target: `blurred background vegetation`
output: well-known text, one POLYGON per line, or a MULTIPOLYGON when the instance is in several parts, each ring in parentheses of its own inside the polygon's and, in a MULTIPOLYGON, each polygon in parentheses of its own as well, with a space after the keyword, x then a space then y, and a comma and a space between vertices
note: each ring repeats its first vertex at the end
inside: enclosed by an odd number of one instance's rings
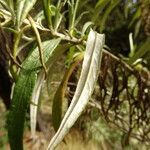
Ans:
MULTIPOLYGON (((71 131, 67 136, 65 140, 67 142, 62 142, 58 148, 58 149, 71 150, 83 149, 96 150, 100 149, 105 150, 117 149, 118 150, 125 149, 146 150, 150 149, 150 129, 149 125, 150 119, 150 114, 149 110, 150 106, 150 74, 149 70, 150 66, 150 0, 79 0, 79 7, 77 11, 76 28, 76 35, 80 35, 81 30, 91 27, 98 32, 106 34, 106 49, 120 59, 113 61, 107 55, 103 60, 102 67, 111 64, 117 64, 118 66, 109 65, 106 70, 102 68, 103 71, 111 72, 106 78, 106 84, 99 83, 101 91, 105 89, 106 85, 108 91, 112 91, 112 85, 114 80, 119 82, 118 87, 125 82, 125 85, 129 87, 129 91, 135 88, 133 94, 124 94, 126 91, 117 92, 116 99, 117 96, 121 99, 132 99, 131 103, 136 101, 136 99, 140 100, 139 93, 144 97, 140 99, 146 99, 143 104, 148 111, 142 121, 147 120, 148 123, 143 123, 141 127, 137 126, 134 130, 134 134, 131 135, 128 127, 116 126, 121 123, 117 123, 112 119, 116 115, 112 114, 107 118, 104 113, 107 106, 111 110, 110 114, 116 111, 114 110, 123 109, 117 113, 119 114, 125 121, 129 114, 129 107, 126 103, 121 105, 117 109, 118 103, 111 107, 110 104, 106 103, 104 108, 99 108, 99 98, 104 98, 105 93, 99 96, 96 89, 93 95, 92 99, 96 99, 96 101, 91 100, 85 111, 76 123, 71 131), (144 90, 147 95, 141 94, 144 92, 139 90, 140 86, 145 86, 144 90), (132 68, 126 70, 121 61, 132 68), (136 136, 136 132, 142 132, 142 136, 136 136), (139 82, 139 78, 144 78, 143 82, 139 82), (148 129, 143 133, 143 128, 148 129), (115 80, 115 74, 119 80, 115 80), (131 73, 133 68, 135 73, 131 73), (110 70, 111 67, 115 69, 110 70), (127 75, 127 82, 125 79, 127 75), (127 96, 130 95, 130 98, 127 96)), ((57 66, 54 70, 54 74, 43 86, 40 96, 40 109, 38 117, 37 139, 33 144, 30 139, 29 128, 29 122, 26 123, 26 132, 24 140, 25 146, 28 149, 46 149, 47 142, 54 134, 54 132, 51 121, 51 112, 52 100, 56 90, 58 87, 70 61, 75 53, 72 48, 68 53, 66 53, 62 59, 57 62, 57 66), (62 64, 66 63, 66 69, 62 64)), ((6 128, 5 123, 7 113, 3 101, 0 101, 0 149, 8 149, 8 141, 5 128, 6 128)), ((42 9, 42 2, 39 0, 38 1, 30 13, 33 16, 42 9)), ((59 29, 61 33, 68 25, 67 11, 65 17, 59 29)), ((9 92, 3 95, 2 81, 0 81, 0 92, 2 99, 7 99, 7 95, 9 92)), ((70 81, 76 83, 77 71, 70 81)), ((0 13, 0 21, 3 22, 3 17, 0 13)), ((53 3, 56 4, 57 0, 53 0, 53 3)), ((71 98, 66 93, 66 98, 71 98)), ((100 78, 104 80, 104 75, 100 78)), ((68 10, 67 5, 64 9, 68 10)), ((105 101, 110 100, 107 97, 105 101)), ((89 30, 85 31, 89 33, 89 30)), ((44 35, 42 35, 45 39, 44 35)))

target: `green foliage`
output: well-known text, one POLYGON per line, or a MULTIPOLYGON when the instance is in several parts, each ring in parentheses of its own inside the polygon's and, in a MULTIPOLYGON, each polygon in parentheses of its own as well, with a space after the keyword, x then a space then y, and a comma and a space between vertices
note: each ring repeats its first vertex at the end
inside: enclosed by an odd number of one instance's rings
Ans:
POLYGON ((131 64, 135 62, 136 61, 138 61, 138 59, 143 57, 145 55, 150 52, 150 43, 149 45, 150 41, 150 38, 147 38, 145 42, 141 45, 142 46, 138 48, 136 54, 135 52, 134 56, 129 59, 129 63, 131 64))
POLYGON ((14 3, 14 9, 15 7, 14 12, 16 13, 15 17, 16 15, 16 22, 15 25, 16 23, 16 28, 19 29, 24 20, 28 14, 29 12, 32 8, 36 2, 36 0, 20 0, 22 1, 18 0, 15 2, 14 3))
POLYGON ((12 150, 15 150, 17 146, 18 148, 18 149, 22 150, 23 148, 23 133, 25 117, 26 112, 28 104, 29 104, 29 100, 31 96, 34 86, 36 78, 36 76, 34 72, 29 73, 24 72, 20 74, 20 77, 16 83, 14 90, 12 103, 11 105, 11 109, 9 113, 8 120, 8 133, 10 145, 12 150))
MULTIPOLYGON (((23 132, 25 119, 26 113, 30 100, 36 80, 37 76, 37 72, 39 69, 41 65, 40 64, 39 57, 38 48, 34 48, 32 52, 24 62, 22 66, 23 68, 20 72, 16 83, 15 84, 13 95, 13 97, 11 105, 11 109, 9 113, 8 120, 8 133, 11 149, 14 150, 15 150, 17 146, 19 150, 22 150, 23 148, 23 132)), ((53 52, 58 45, 60 41, 60 39, 52 39, 54 40, 47 41, 43 43, 44 53, 45 63, 47 62, 49 58, 53 53, 53 52)))
MULTIPOLYGON (((54 96, 52 108, 52 118, 54 129, 59 131, 54 138, 54 140, 50 146, 55 147, 63 138, 69 128, 71 127, 82 112, 88 101, 96 85, 96 81, 98 76, 98 71, 101 60, 108 61, 101 57, 102 48, 104 43, 98 32, 106 34, 106 44, 103 49, 103 52, 113 59, 113 61, 109 60, 114 66, 110 69, 108 64, 101 68, 102 76, 103 77, 109 74, 108 78, 102 78, 105 82, 107 79, 106 85, 101 84, 102 88, 103 88, 107 85, 111 86, 100 93, 107 93, 104 97, 109 101, 104 105, 106 106, 110 103, 109 109, 111 109, 111 102, 115 94, 108 100, 107 98, 115 91, 114 86, 117 92, 116 84, 120 85, 121 78, 124 86, 129 75, 132 76, 136 71, 137 67, 134 68, 138 62, 143 67, 149 66, 150 41, 149 34, 149 6, 150 4, 148 0, 138 1, 128 0, 124 1, 116 0, 54 0, 44 0, 40 1, 32 0, 0 0, 0 33, 5 42, 4 48, 0 44, 0 50, 5 48, 4 52, 0 52, 0 56, 4 54, 5 61, 9 64, 6 68, 13 80, 14 84, 14 88, 12 92, 12 97, 11 108, 8 117, 8 133, 11 149, 15 150, 17 146, 19 150, 23 150, 23 133, 26 114, 29 105, 30 103, 31 127, 32 134, 35 133, 36 127, 36 117, 38 109, 37 109, 40 90, 44 80, 49 80, 49 79, 53 73, 52 68, 59 59, 66 56, 65 51, 68 55, 63 66, 67 66, 67 70, 54 96), (71 103, 71 105, 61 124, 61 122, 63 115, 62 107, 68 85, 69 79, 72 74, 83 57, 83 52, 86 48, 83 65, 81 72, 81 76, 77 87, 77 91, 71 103), (123 60, 125 61, 122 66, 122 72, 128 68, 130 73, 123 75, 120 72, 116 74, 118 65, 118 61, 121 65, 123 60), (113 76, 113 79, 113 89, 108 80, 113 76), (112 53, 121 56, 121 60, 113 55, 112 53), (95 32, 90 29, 91 27, 97 32, 95 32), (133 66, 133 70, 129 67, 133 66), (107 48, 110 52, 106 51, 107 48)), ((137 94, 140 89, 139 87, 142 83, 141 98, 145 97, 148 85, 142 80, 147 81, 147 71, 149 69, 140 69, 140 74, 138 74, 135 86, 136 92, 137 94), (143 70, 146 70, 146 72, 143 76, 143 70)), ((122 93, 121 98, 127 99, 122 93)), ((126 84, 126 90, 131 93, 126 84)), ((0 58, 0 63, 4 60, 0 58)), ((129 107, 125 105, 125 110, 129 107)), ((96 123, 96 127, 101 123, 96 123)), ((135 106, 137 109, 142 107, 135 106)), ((137 95, 135 98, 140 99, 137 95)))

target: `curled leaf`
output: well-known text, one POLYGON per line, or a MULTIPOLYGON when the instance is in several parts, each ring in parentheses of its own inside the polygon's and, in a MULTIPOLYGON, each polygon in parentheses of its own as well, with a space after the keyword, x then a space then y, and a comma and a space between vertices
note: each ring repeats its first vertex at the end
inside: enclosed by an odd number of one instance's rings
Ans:
POLYGON ((56 131, 57 131, 60 125, 62 119, 63 111, 63 105, 65 94, 65 92, 67 88, 67 84, 70 77, 72 73, 79 63, 83 58, 83 53, 80 53, 76 58, 74 62, 71 64, 70 68, 66 69, 68 70, 66 71, 61 83, 60 84, 54 96, 53 102, 52 113, 52 118, 53 126, 55 130, 56 131))
POLYGON ((58 130, 50 142, 48 146, 48 148, 49 150, 53 150, 63 139, 69 130, 73 125, 84 109, 90 98, 94 89, 98 76, 100 65, 101 63, 102 49, 104 45, 105 38, 103 34, 99 34, 91 30, 88 37, 85 54, 82 67, 81 73, 73 99, 62 121, 58 130))

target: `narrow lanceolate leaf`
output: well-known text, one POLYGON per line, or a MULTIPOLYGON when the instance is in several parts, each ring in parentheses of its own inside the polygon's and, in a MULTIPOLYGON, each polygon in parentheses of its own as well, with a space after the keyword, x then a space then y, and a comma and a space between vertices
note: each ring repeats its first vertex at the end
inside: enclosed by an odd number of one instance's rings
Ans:
POLYGON ((17 28, 19 28, 23 21, 25 19, 29 12, 33 7, 36 2, 36 0, 17 0, 16 5, 16 24, 17 28))
POLYGON ((103 34, 99 34, 91 30, 88 37, 85 54, 83 63, 82 68, 81 74, 78 82, 76 91, 72 101, 62 121, 58 130, 55 135, 50 142, 49 147, 48 145, 48 150, 52 150, 62 141, 64 137, 80 115, 84 109, 90 98, 94 89, 97 79, 100 66, 101 62, 102 53, 102 49, 104 45, 105 38, 103 34))
MULTIPOLYGON (((33 139, 35 136, 36 130, 37 114, 38 106, 37 108, 40 93, 41 87, 43 83, 45 77, 45 73, 42 69, 38 76, 38 79, 37 80, 32 94, 30 108, 30 120, 31 132, 33 139)), ((53 68, 52 70, 53 65, 55 62, 55 61, 59 59, 62 55, 71 45, 70 43, 65 43, 67 44, 62 44, 58 46, 55 50, 52 55, 50 55, 49 59, 46 64, 46 66, 49 70, 47 78, 51 78, 52 72, 53 68)))
POLYGON ((31 132, 32 138, 35 138, 36 126, 37 111, 38 107, 38 102, 39 98, 42 85, 44 81, 45 75, 44 69, 43 71, 42 69, 38 77, 35 85, 33 91, 31 99, 30 110, 30 120, 31 132))
POLYGON ((54 96, 52 110, 52 118, 53 126, 55 130, 56 131, 57 131, 60 125, 62 119, 63 111, 63 104, 65 96, 65 92, 67 88, 67 84, 70 77, 72 73, 79 63, 83 58, 83 53, 80 53, 76 58, 75 60, 67 71, 66 71, 61 83, 58 88, 54 96))
POLYGON ((142 58, 146 53, 150 52, 150 43, 149 45, 150 41, 150 37, 149 36, 146 40, 137 51, 134 56, 129 59, 128 63, 131 64, 135 62, 137 60, 139 59, 137 58, 142 58))
POLYGON ((8 133, 9 141, 11 149, 12 150, 16 150, 16 148, 19 150, 23 150, 23 132, 25 117, 26 112, 29 101, 31 94, 30 90, 31 91, 32 91, 35 83, 36 78, 36 74, 32 72, 33 73, 23 72, 21 74, 20 72, 20 77, 17 82, 14 89, 13 97, 11 105, 11 109, 8 116, 8 122, 7 120, 8 126, 8 133))
MULTIPOLYGON (((20 71, 17 82, 16 83, 14 89, 13 96, 11 104, 11 108, 8 117, 8 134, 11 150, 17 150, 15 149, 22 150, 23 150, 23 132, 25 119, 26 111, 28 107, 33 90, 36 82, 37 76, 38 71, 41 66, 39 58, 39 54, 38 47, 36 47, 31 53, 27 59, 26 59, 22 65, 23 69, 20 71)), ((60 39, 54 39, 52 40, 46 41, 42 43, 43 50, 44 62, 47 62, 50 56, 54 54, 53 53, 60 42, 60 39)))
POLYGON ((51 21, 52 16, 50 11, 50 7, 49 9, 51 1, 49 0, 42 0, 43 4, 43 8, 45 17, 49 28, 53 27, 52 26, 52 19, 51 21))

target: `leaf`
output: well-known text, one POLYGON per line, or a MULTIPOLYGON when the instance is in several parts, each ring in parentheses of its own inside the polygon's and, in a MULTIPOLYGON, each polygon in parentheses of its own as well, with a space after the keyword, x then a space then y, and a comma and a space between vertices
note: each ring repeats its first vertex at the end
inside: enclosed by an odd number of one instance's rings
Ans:
POLYGON ((68 68, 71 64, 73 61, 74 54, 76 53, 76 46, 72 46, 72 48, 71 46, 69 50, 68 50, 65 62, 65 66, 68 68))
POLYGON ((62 104, 64 100, 65 92, 67 85, 67 78, 68 80, 67 76, 68 78, 67 74, 65 74, 63 79, 56 92, 54 96, 52 110, 52 120, 53 126, 55 130, 56 131, 57 131, 61 122, 62 116, 62 104))
POLYGON ((88 15, 89 12, 87 11, 83 11, 85 12, 82 12, 78 18, 77 18, 75 22, 75 26, 77 26, 83 17, 83 16, 88 15))
POLYGON ((0 0, 0 2, 1 6, 10 12, 13 17, 14 15, 13 2, 12 0, 10 2, 10 0, 6 2, 6 0, 0 0))
POLYGON ((97 20, 99 19, 99 15, 102 14, 100 13, 105 14, 101 12, 103 12, 106 7, 110 5, 109 3, 112 1, 110 0, 105 1, 107 0, 99 0, 96 5, 93 13, 95 14, 92 16, 92 22, 97 22, 97 20))
POLYGON ((129 56, 132 57, 135 53, 135 49, 133 39, 133 33, 130 33, 129 35, 129 39, 130 51, 129 56))
POLYGON ((10 10, 10 9, 6 1, 2 0, 0 0, 1 7, 2 5, 6 10, 10 10))
POLYGON ((32 93, 33 88, 35 83, 36 78, 36 74, 33 72, 30 73, 25 71, 22 71, 19 76, 18 81, 17 81, 14 89, 13 98, 11 104, 11 108, 8 117, 8 133, 9 141, 11 149, 12 150, 16 150, 16 146, 19 150, 23 150, 23 131, 25 119, 25 116, 26 112, 30 97, 32 93))
POLYGON ((14 10, 14 1, 11 0, 7 0, 7 6, 9 6, 9 7, 13 12, 14 10))
POLYGON ((43 4, 44 14, 45 17, 49 28, 52 28, 52 17, 51 8, 50 10, 51 6, 50 8, 51 4, 51 1, 49 0, 42 0, 43 4))
POLYGON ((142 19, 139 19, 136 23, 134 29, 135 27, 134 32, 134 38, 136 38, 139 34, 141 27, 142 23, 142 19))
POLYGON ((129 28, 130 27, 134 24, 136 20, 140 18, 141 14, 141 8, 139 6, 138 8, 134 14, 129 24, 129 28))
POLYGON ((97 33, 91 30, 89 34, 87 43, 86 48, 85 54, 82 67, 81 73, 73 99, 62 121, 58 130, 55 135, 50 142, 48 146, 48 148, 49 150, 53 150, 62 140, 69 130, 73 125, 84 109, 90 98, 94 89, 97 79, 101 62, 102 53, 102 49, 104 45, 104 35, 100 34, 97 33))
MULTIPOLYGON (((19 150, 23 150, 23 131, 24 127, 25 117, 29 102, 30 99, 36 82, 38 72, 41 67, 40 61, 39 58, 39 54, 38 47, 36 47, 27 58, 22 65, 23 69, 20 71, 17 82, 16 83, 14 88, 13 97, 11 103, 11 108, 8 117, 8 134, 11 150, 16 150, 16 148, 19 150)), ((49 58, 53 53, 60 42, 60 37, 59 39, 55 39, 43 42, 42 44, 44 51, 43 55, 44 57, 44 61, 47 62, 49 58)))
POLYGON ((119 0, 114 0, 108 7, 104 13, 104 16, 103 14, 100 26, 100 32, 101 32, 105 29, 105 25, 106 21, 109 16, 109 15, 111 12, 120 2, 119 0))
MULTIPOLYGON (((42 43, 42 45, 44 53, 43 52, 44 62, 45 62, 49 61, 49 57, 53 57, 51 56, 55 54, 56 55, 55 53, 59 53, 58 52, 59 51, 61 50, 56 48, 60 42, 61 39, 59 38, 57 39, 49 40, 42 43), (57 52, 55 52, 56 50, 57 52)), ((35 70, 41 68, 42 66, 40 62, 38 48, 37 46, 36 49, 33 50, 30 56, 30 58, 29 56, 23 64, 23 68, 27 69, 28 70, 35 70)))
POLYGON ((103 0, 99 0, 96 4, 95 8, 99 7, 100 6, 107 5, 104 3, 109 2, 111 1, 109 0, 107 1, 103 0))
POLYGON ((150 43, 149 45, 150 41, 150 38, 147 38, 146 40, 137 51, 134 56, 129 59, 128 63, 131 64, 133 63, 138 59, 142 57, 147 53, 150 52, 150 43))
POLYGON ((58 10, 56 10, 56 14, 54 24, 54 30, 57 31, 57 29, 58 29, 61 22, 64 16, 64 12, 62 15, 58 10))
POLYGON ((89 22, 91 21, 87 22, 86 22, 83 27, 82 32, 81 36, 82 35, 83 37, 85 33, 90 26, 93 25, 93 22, 89 22))
POLYGON ((81 54, 78 54, 78 56, 76 56, 75 60, 71 65, 69 69, 67 69, 63 78, 60 85, 59 86, 54 96, 52 110, 52 118, 53 126, 55 130, 56 131, 57 131, 60 125, 62 119, 63 109, 63 105, 65 94, 65 92, 67 88, 67 84, 70 77, 72 73, 76 67, 83 58, 83 53, 79 53, 81 54))
POLYGON ((126 0, 128 1, 124 4, 124 10, 123 8, 124 12, 124 15, 127 20, 129 13, 130 9, 129 2, 129 0, 126 0))
MULTIPOLYGON (((37 116, 38 104, 40 93, 41 87, 45 77, 45 74, 43 70, 40 71, 42 72, 40 72, 36 83, 32 94, 30 108, 30 119, 31 133, 33 138, 35 137, 36 127, 37 116)), ((54 52, 52 53, 54 54, 50 56, 49 59, 46 64, 46 67, 49 69, 48 76, 47 78, 50 79, 52 75, 52 71, 54 66, 53 66, 56 60, 58 60, 62 55, 62 54, 72 45, 68 43, 66 44, 62 44, 56 48, 54 52)))
POLYGON ((18 30, 24 20, 28 14, 29 12, 33 7, 36 2, 36 0, 17 0, 16 5, 16 26, 18 30))
POLYGON ((38 102, 40 94, 41 88, 45 78, 45 74, 44 70, 41 70, 40 74, 39 74, 35 85, 33 91, 31 99, 30 110, 30 122, 31 132, 32 138, 35 138, 36 124, 37 112, 38 106, 38 102))

